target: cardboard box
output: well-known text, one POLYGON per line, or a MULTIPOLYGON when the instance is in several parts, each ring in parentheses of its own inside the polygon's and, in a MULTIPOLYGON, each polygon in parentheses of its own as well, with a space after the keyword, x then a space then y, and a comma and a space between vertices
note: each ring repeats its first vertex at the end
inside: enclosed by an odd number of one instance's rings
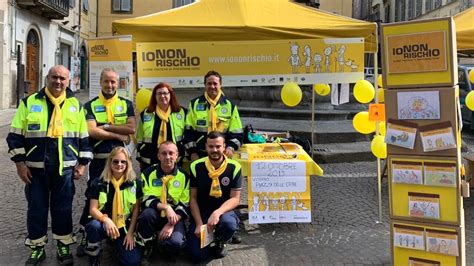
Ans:
POLYGON ((471 190, 472 189, 474 188, 474 155, 473 153, 469 153, 465 155, 464 155, 462 159, 462 164, 464 165, 465 169, 465 173, 466 181, 469 182, 471 190))
POLYGON ((411 221, 423 222, 435 224, 446 224, 459 226, 463 223, 462 218, 463 203, 460 192, 460 180, 459 167, 460 163, 457 158, 445 157, 396 156, 388 156, 389 195, 390 215, 392 219, 397 219, 411 221), (414 202, 418 204, 414 209, 413 207, 414 202), (416 211, 424 211, 417 215, 416 211))
POLYGON ((457 86, 453 87, 412 89, 385 90, 385 105, 386 119, 396 120, 400 123, 407 123, 414 124, 417 129, 413 149, 393 145, 387 140, 387 151, 388 155, 408 155, 431 156, 449 156, 456 157, 460 152, 461 141, 459 131, 458 101, 459 90, 457 86), (436 124, 442 122, 450 122, 457 148, 442 150, 424 152, 419 128, 425 126, 436 124), (434 95, 439 98, 438 106, 436 106, 436 101, 432 99, 432 103, 428 99, 434 95), (438 119, 400 119, 403 118, 422 118, 425 116, 438 119))
POLYGON ((466 264, 465 239, 465 230, 464 226, 446 226, 421 223, 416 223, 392 220, 391 225, 391 239, 392 265, 412 265, 416 262, 428 263, 423 265, 456 265, 461 266, 466 264))
POLYGON ((383 87, 387 89, 404 88, 413 88, 443 86, 453 86, 458 83, 457 64, 456 39, 454 23, 451 17, 443 18, 423 20, 417 20, 408 22, 383 24, 381 29, 383 58, 383 87))

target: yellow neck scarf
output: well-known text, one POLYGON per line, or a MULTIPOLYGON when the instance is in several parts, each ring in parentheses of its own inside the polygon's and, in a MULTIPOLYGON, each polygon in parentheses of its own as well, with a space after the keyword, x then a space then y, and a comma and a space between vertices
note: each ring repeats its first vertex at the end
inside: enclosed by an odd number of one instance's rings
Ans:
POLYGON ((222 195, 219 179, 218 177, 225 171, 228 163, 227 158, 225 155, 221 166, 217 169, 216 170, 210 161, 208 156, 205 161, 205 165, 208 171, 209 178, 211 178, 212 182, 210 191, 209 195, 216 198, 220 198, 222 195))
POLYGON ((49 100, 53 103, 54 107, 48 129, 47 136, 51 138, 58 138, 62 136, 63 136, 64 131, 63 127, 62 118, 61 104, 65 101, 66 97, 66 93, 64 92, 58 97, 56 98, 50 93, 49 88, 45 88, 45 92, 49 100))
POLYGON ((114 124, 114 117, 113 108, 113 104, 118 97, 118 93, 116 92, 114 96, 108 99, 107 100, 103 94, 102 89, 99 93, 99 99, 101 103, 105 106, 107 114, 108 121, 110 124, 114 124))
MULTIPOLYGON (((167 175, 162 177, 162 190, 160 196, 160 202, 163 204, 167 204, 167 194, 168 188, 167 190, 168 184, 168 182, 175 176, 171 175, 167 175)), ((166 210, 162 210, 161 213, 161 217, 166 217, 166 210)))
POLYGON ((209 111, 210 109, 210 119, 208 129, 208 133, 212 131, 217 131, 218 129, 218 120, 217 113, 215 109, 217 105, 222 94, 222 91, 219 90, 219 92, 215 99, 214 100, 209 97, 209 96, 206 91, 204 94, 204 95, 210 106, 209 111))
POLYGON ((171 108, 169 105, 166 112, 157 106, 155 111, 158 116, 161 120, 161 124, 158 136, 157 147, 163 142, 165 142, 167 139, 167 124, 169 120, 169 117, 171 113, 171 108))
POLYGON ((114 187, 115 191, 112 208, 112 220, 119 230, 120 228, 125 227, 125 218, 123 212, 123 206, 122 191, 120 190, 120 186, 121 186, 125 179, 123 175, 117 180, 114 176, 111 181, 111 182, 114 187))

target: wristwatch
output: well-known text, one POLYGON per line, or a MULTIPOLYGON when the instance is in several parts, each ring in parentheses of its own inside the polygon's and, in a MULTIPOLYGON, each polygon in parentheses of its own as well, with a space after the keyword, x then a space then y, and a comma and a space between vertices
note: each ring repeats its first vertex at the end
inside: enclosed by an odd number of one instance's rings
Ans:
POLYGON ((110 124, 108 123, 103 125, 103 129, 107 131, 110 127, 110 124))

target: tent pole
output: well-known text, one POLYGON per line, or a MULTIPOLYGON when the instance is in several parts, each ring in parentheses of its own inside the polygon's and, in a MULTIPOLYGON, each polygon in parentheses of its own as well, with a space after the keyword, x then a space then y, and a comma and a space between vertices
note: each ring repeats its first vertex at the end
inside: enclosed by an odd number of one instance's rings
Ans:
POLYGON ((314 152, 314 127, 315 129, 314 120, 315 116, 314 112, 315 102, 315 95, 314 88, 311 88, 312 94, 312 108, 311 112, 312 116, 311 131, 311 157, 314 161, 314 156, 313 158, 314 152))
MULTIPOLYGON (((382 223, 382 193, 381 166, 381 159, 377 157, 377 174, 378 196, 378 219, 375 223, 382 223)), ((378 51, 378 46, 374 55, 374 75, 375 97, 375 103, 377 104, 379 103, 378 94, 379 87, 378 86, 378 51)), ((380 121, 376 121, 376 132, 375 136, 379 135, 379 127, 380 121)), ((378 24, 375 32, 376 36, 376 43, 378 43, 378 24)))

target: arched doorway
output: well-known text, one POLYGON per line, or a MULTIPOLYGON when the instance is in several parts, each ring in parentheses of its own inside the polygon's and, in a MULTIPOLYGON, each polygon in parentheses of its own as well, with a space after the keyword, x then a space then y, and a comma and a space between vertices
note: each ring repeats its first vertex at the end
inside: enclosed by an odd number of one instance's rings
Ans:
POLYGON ((88 88, 88 63, 87 50, 85 44, 81 45, 80 54, 80 64, 81 68, 80 75, 81 82, 80 83, 80 87, 81 91, 84 90, 88 88))
POLYGON ((25 81, 28 87, 28 95, 29 95, 38 91, 39 81, 40 64, 39 60, 40 50, 40 41, 38 33, 32 29, 28 33, 27 37, 26 56, 26 66, 25 81))

